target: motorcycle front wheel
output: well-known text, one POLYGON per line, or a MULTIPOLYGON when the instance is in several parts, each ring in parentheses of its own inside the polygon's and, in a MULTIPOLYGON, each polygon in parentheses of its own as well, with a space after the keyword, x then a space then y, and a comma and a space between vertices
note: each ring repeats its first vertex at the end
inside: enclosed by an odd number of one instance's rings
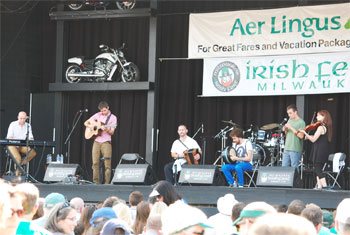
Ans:
POLYGON ((72 65, 68 67, 66 71, 65 77, 68 83, 77 83, 82 79, 79 77, 70 76, 67 74, 73 73, 80 72, 82 71, 80 67, 77 65, 72 65))
POLYGON ((132 82, 139 81, 140 79, 140 73, 139 69, 135 64, 131 62, 130 64, 125 66, 123 70, 122 68, 121 75, 121 77, 123 82, 132 82))
POLYGON ((136 1, 137 0, 118 0, 117 2, 116 0, 116 4, 118 8, 118 9, 123 10, 129 9, 133 9, 135 5, 136 1))
POLYGON ((68 7, 72 10, 80 10, 83 6, 83 4, 81 3, 71 3, 73 4, 68 4, 68 7))

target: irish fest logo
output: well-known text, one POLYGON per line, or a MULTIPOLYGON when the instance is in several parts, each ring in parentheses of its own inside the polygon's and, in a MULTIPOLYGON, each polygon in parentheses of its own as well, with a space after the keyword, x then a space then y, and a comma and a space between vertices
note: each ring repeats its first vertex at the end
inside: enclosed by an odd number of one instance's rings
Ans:
POLYGON ((229 92, 233 90, 238 86, 240 79, 240 72, 236 64, 233 63, 229 61, 225 61, 223 62, 222 62, 216 66, 213 72, 212 79, 215 88, 222 92, 229 92))

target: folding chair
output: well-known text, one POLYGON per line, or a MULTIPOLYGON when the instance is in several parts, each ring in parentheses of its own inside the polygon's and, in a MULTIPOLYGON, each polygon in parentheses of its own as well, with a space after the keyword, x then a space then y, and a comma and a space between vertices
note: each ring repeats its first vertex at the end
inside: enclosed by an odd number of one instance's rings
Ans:
POLYGON ((122 161, 133 162, 135 163, 133 164, 137 164, 139 160, 140 159, 141 159, 140 155, 137 153, 126 153, 122 155, 120 160, 118 164, 118 165, 122 163, 122 161))
MULTIPOLYGON (((256 187, 256 183, 254 182, 254 178, 261 164, 261 156, 258 154, 253 154, 253 158, 252 162, 253 162, 252 166, 252 170, 245 170, 243 175, 248 177, 248 183, 246 184, 244 184, 244 186, 249 187, 251 187, 251 185, 255 185, 253 186, 256 187)), ((233 175, 234 180, 235 178, 235 182, 238 182, 238 180, 236 172, 234 170, 233 175)), ((247 181, 245 180, 244 180, 245 182, 247 181)))
POLYGON ((245 186, 250 187, 251 187, 252 183, 256 188, 256 183, 254 182, 254 178, 257 172, 259 167, 260 167, 261 161, 261 156, 258 154, 253 154, 253 163, 252 170, 244 171, 244 175, 248 177, 249 181, 247 185, 245 186))
POLYGON ((328 177, 330 181, 333 181, 333 184, 328 184, 332 187, 334 187, 336 184, 341 190, 341 187, 338 181, 338 179, 345 167, 345 163, 346 155, 345 153, 336 153, 334 154, 330 154, 328 158, 328 160, 325 164, 323 168, 323 171, 328 177))

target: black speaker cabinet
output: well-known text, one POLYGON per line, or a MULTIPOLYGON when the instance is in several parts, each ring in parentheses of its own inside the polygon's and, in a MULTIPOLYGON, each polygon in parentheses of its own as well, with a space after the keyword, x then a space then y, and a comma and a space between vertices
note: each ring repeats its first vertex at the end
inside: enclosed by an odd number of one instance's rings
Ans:
POLYGON ((46 170, 43 182, 60 182, 64 180, 68 175, 76 175, 81 173, 81 169, 79 165, 80 164, 49 164, 49 165, 46 170))
POLYGON ((301 183, 300 178, 297 171, 298 170, 293 167, 260 167, 258 171, 257 181, 256 185, 258 186, 275 187, 301 187, 301 183))
POLYGON ((116 167, 115 172, 112 181, 113 184, 136 184, 149 185, 154 184, 157 180, 156 176, 151 167, 149 164, 120 164, 116 167))
POLYGON ((180 173, 179 182, 180 184, 201 185, 208 185, 219 186, 226 185, 226 182, 222 175, 217 166, 213 165, 190 165, 184 164, 186 165, 182 165, 182 169, 180 173))

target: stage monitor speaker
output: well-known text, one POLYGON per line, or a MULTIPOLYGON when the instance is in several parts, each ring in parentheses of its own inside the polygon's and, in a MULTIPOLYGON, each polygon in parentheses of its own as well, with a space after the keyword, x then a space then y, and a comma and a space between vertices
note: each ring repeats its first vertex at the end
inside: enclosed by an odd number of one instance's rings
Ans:
POLYGON ((43 182, 63 182, 65 178, 69 176, 70 175, 74 175, 81 174, 81 169, 79 165, 80 164, 49 164, 49 165, 46 170, 43 182))
POLYGON ((296 168, 292 167, 260 167, 258 171, 257 181, 256 185, 258 186, 273 187, 301 187, 301 182, 296 168))
POLYGON ((135 184, 150 185, 156 183, 157 179, 154 172, 149 164, 120 164, 116 167, 115 172, 112 181, 113 184, 135 184))
POLYGON ((179 182, 180 184, 201 185, 208 185, 219 186, 226 185, 226 182, 222 175, 217 166, 213 165, 190 165, 184 164, 186 165, 182 165, 182 169, 180 173, 179 182))

